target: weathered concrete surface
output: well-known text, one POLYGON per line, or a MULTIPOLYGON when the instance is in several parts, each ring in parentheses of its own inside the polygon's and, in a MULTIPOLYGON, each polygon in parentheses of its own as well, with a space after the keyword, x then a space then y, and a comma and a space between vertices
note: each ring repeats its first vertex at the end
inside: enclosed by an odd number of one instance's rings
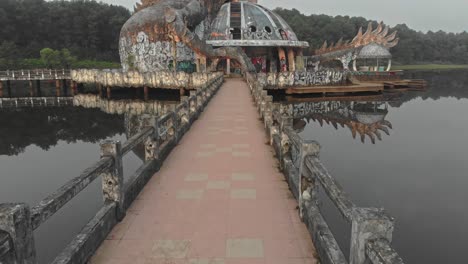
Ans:
POLYGON ((229 79, 224 85, 204 112, 163 164, 159 172, 151 179, 128 211, 125 219, 115 227, 92 259, 90 263, 272 263, 317 263, 309 232, 298 216, 297 205, 272 154, 272 150, 267 144, 263 124, 259 121, 246 84, 241 79, 229 79))
POLYGON ((182 88, 191 89, 199 89, 205 84, 219 77, 222 73, 215 72, 209 73, 193 73, 191 74, 183 72, 163 71, 155 71, 142 73, 135 71, 131 71, 125 72, 121 70, 109 70, 82 69, 78 70, 71 70, 71 76, 72 80, 79 83, 94 83, 112 87, 142 87, 147 86, 153 88, 178 89, 182 88))

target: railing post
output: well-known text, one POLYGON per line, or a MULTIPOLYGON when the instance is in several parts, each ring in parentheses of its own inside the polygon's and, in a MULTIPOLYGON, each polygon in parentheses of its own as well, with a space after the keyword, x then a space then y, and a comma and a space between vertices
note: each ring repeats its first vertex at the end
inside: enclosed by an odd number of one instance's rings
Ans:
POLYGON ((383 209, 371 208, 353 208, 353 214, 351 234, 350 264, 362 264, 366 263, 366 245, 369 241, 377 239, 385 239, 390 242, 392 241, 392 235, 394 227, 394 219, 387 214, 383 209))
MULTIPOLYGON (((29 206, 25 204, 0 204, 0 230, 1 230, 9 234, 11 241, 13 252, 9 255, 13 258, 13 262, 5 262, 5 263, 28 264, 37 264, 34 237, 31 222, 31 215, 29 206)), ((7 260, 0 259, 0 263, 7 260)))
POLYGON ((102 184, 104 200, 107 201, 112 201, 117 203, 117 208, 116 217, 119 222, 124 218, 126 214, 124 204, 124 180, 122 158, 121 144, 119 141, 109 140, 101 142, 101 157, 109 157, 113 158, 113 165, 111 169, 107 172, 102 174, 102 184))
POLYGON ((152 118, 149 122, 148 126, 152 126, 154 131, 153 131, 152 135, 149 136, 145 142, 145 160, 146 162, 159 159, 158 151, 159 147, 158 145, 159 141, 158 139, 159 137, 159 123, 157 118, 152 118))
POLYGON ((307 156, 308 157, 317 157, 318 159, 321 147, 319 143, 313 140, 303 140, 300 151, 298 159, 299 173, 298 192, 299 196, 298 203, 299 201, 299 214, 302 220, 304 215, 304 209, 307 205, 307 203, 314 202, 318 200, 317 196, 318 192, 318 182, 313 172, 308 178, 304 169, 307 156))
POLYGON ((293 123, 293 119, 287 116, 282 116, 280 122, 280 136, 281 140, 280 145, 280 158, 279 156, 280 162, 280 169, 284 169, 284 158, 286 155, 290 150, 290 142, 289 137, 286 132, 287 129, 290 128, 292 129, 293 123))

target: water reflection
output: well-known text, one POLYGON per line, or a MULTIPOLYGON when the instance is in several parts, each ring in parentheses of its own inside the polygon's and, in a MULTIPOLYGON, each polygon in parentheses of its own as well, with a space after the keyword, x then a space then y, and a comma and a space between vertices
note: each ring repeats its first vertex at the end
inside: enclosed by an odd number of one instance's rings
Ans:
POLYGON ((6 111, 0 112, 0 145, 0 155, 14 156, 24 152, 26 148, 31 145, 35 145, 46 151, 52 147, 57 145, 59 141, 63 141, 69 144, 81 141, 91 143, 96 143, 108 137, 123 133, 123 118, 120 116, 107 114, 95 109, 89 109, 70 107, 56 108, 31 109, 27 109, 19 111, 6 111))
POLYGON ((377 139, 382 140, 382 132, 390 136, 389 130, 392 129, 392 124, 385 119, 388 113, 388 102, 384 101, 367 102, 351 101, 326 101, 322 102, 317 102, 293 104, 294 124, 294 128, 302 132, 307 124, 310 124, 311 121, 317 123, 323 128, 324 124, 332 126, 337 130, 345 128, 350 130, 351 134, 354 139, 359 135, 361 142, 366 143, 366 135, 374 145, 377 139))

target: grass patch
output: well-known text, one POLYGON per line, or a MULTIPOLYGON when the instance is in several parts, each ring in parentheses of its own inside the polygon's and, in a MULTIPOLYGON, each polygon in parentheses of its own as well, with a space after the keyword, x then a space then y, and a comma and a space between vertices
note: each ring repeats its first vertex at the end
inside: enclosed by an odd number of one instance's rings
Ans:
POLYGON ((452 65, 446 64, 448 65, 440 64, 424 64, 420 65, 400 65, 392 66, 392 70, 443 70, 462 69, 468 69, 468 65, 452 65))

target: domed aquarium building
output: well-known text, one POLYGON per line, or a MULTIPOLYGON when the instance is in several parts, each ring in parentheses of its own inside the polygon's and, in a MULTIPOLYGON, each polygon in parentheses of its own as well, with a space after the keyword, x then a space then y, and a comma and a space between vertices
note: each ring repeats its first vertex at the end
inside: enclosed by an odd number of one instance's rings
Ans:
MULTIPOLYGON (((296 35, 289 25, 277 14, 270 10, 260 5, 255 1, 231 1, 223 5, 212 23, 211 30, 207 43, 215 47, 242 47, 254 65, 257 72, 270 72, 293 71, 297 68, 303 68, 302 50, 309 46, 308 42, 299 41, 296 35)), ((218 69, 226 67, 227 71, 240 72, 240 66, 235 62, 228 58, 221 62, 218 69)))
POLYGON ((123 70, 128 71, 135 70, 141 72, 168 70, 191 72, 222 71, 229 73, 241 73, 241 69, 251 72, 270 72, 293 71, 297 68, 303 68, 302 49, 310 45, 306 42, 299 41, 290 26, 278 15, 254 1, 209 1, 181 0, 177 1, 161 0, 143 0, 135 8, 135 12, 122 28, 120 39, 120 54, 123 70))

